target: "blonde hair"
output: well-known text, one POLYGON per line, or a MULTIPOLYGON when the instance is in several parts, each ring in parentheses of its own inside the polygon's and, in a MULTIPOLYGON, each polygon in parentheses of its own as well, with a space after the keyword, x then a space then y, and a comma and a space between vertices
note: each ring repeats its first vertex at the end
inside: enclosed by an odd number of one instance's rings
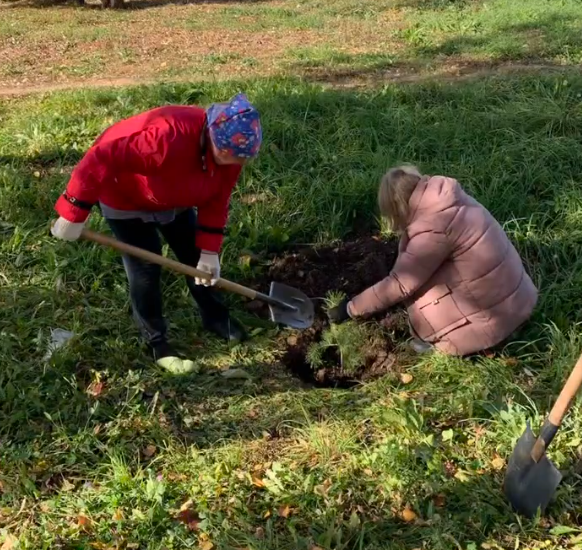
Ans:
POLYGON ((406 227, 408 222, 409 212, 409 201, 412 194, 422 176, 417 168, 411 165, 402 165, 390 169, 383 177, 380 184, 378 194, 378 202, 381 215, 388 221, 392 230, 401 233, 406 227))

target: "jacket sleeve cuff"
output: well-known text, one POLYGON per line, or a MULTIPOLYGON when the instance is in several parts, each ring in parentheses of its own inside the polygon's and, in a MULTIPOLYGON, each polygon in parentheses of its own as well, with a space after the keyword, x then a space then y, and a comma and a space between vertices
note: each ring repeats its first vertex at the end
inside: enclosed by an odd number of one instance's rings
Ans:
POLYGON ((352 319, 356 318, 358 316, 353 312, 352 307, 352 301, 350 300, 347 304, 346 306, 346 310, 349 317, 352 319))
POLYGON ((58 214, 62 217, 71 222, 76 223, 84 223, 89 216, 90 211, 80 208, 72 204, 61 194, 55 205, 55 209, 58 214))
POLYGON ((221 248, 224 237, 223 235, 214 233, 207 233, 200 230, 196 232, 196 244, 197 248, 211 252, 219 253, 221 248))

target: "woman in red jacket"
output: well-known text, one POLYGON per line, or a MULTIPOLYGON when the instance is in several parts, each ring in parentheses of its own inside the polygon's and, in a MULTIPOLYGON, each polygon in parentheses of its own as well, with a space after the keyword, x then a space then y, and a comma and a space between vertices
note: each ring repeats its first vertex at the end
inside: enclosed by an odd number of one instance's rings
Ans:
MULTIPOLYGON (((194 106, 163 106, 121 121, 108 128, 95 142, 74 170, 66 189, 54 207, 60 216, 51 229, 55 237, 70 241, 78 239, 92 207, 97 204, 115 236, 121 241, 161 254, 160 232, 181 262, 212 274, 212 285, 220 276, 219 255, 228 215, 230 197, 245 162, 258 154, 262 139, 262 133, 259 114, 242 93, 227 103, 212 104, 207 110, 194 106)), ((173 372, 194 371, 194 363, 179 356, 168 342, 166 324, 163 316, 159 266, 125 255, 123 260, 129 283, 129 289, 134 317, 158 364, 173 372)), ((217 292, 203 279, 187 279, 189 290, 198 304, 204 328, 228 340, 239 340, 245 337, 242 327, 231 319, 217 292)))

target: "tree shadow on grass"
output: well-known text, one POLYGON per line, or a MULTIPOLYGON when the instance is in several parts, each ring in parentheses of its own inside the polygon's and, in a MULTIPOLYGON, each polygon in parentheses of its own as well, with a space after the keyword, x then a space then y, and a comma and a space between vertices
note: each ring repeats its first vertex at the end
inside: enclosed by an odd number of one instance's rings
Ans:
POLYGON ((538 18, 535 22, 504 24, 495 29, 480 33, 456 35, 434 45, 430 33, 420 28, 412 38, 403 32, 402 39, 408 43, 402 54, 382 53, 353 54, 339 51, 331 51, 290 62, 293 71, 303 74, 307 79, 319 82, 344 83, 366 83, 378 84, 383 81, 410 82, 434 79, 453 79, 461 77, 494 75, 498 71, 502 74, 510 74, 512 70, 522 74, 537 73, 541 70, 564 70, 564 65, 554 59, 559 56, 565 57, 571 64, 578 64, 582 48, 582 33, 577 20, 569 15, 552 14, 538 18), (478 59, 484 53, 488 56, 486 60, 478 59))
MULTIPOLYGON (((579 56, 582 45, 582 37, 579 20, 568 15, 556 14, 550 14, 539 18, 532 22, 504 24, 494 31, 472 35, 459 35, 448 39, 438 45, 421 45, 415 49, 417 55, 433 58, 439 56, 466 55, 485 51, 498 60, 508 60, 552 58, 561 54, 579 56)), ((573 61, 578 62, 578 58, 573 61)))

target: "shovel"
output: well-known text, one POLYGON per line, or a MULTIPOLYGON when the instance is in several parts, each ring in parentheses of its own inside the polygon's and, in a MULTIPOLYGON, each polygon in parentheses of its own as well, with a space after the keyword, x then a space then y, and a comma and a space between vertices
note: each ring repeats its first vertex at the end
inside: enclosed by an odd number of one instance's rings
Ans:
POLYGON ((562 478, 561 474, 545 454, 547 448, 554 438, 582 382, 582 355, 576 364, 541 429, 539 436, 536 438, 530 427, 529 422, 525 431, 518 441, 509 461, 504 483, 504 493, 515 510, 519 513, 529 518, 534 518, 539 509, 543 513, 554 494, 562 478))
MULTIPOLYGON (((235 293, 253 300, 259 300, 269 305, 271 320, 276 323, 299 329, 309 328, 314 322, 314 306, 312 301, 302 292, 292 287, 276 282, 271 282, 269 296, 225 279, 218 279, 215 286, 223 290, 235 293)), ((141 259, 161 266, 190 277, 197 277, 210 280, 210 274, 168 258, 122 242, 103 234, 83 229, 81 238, 141 259)))

